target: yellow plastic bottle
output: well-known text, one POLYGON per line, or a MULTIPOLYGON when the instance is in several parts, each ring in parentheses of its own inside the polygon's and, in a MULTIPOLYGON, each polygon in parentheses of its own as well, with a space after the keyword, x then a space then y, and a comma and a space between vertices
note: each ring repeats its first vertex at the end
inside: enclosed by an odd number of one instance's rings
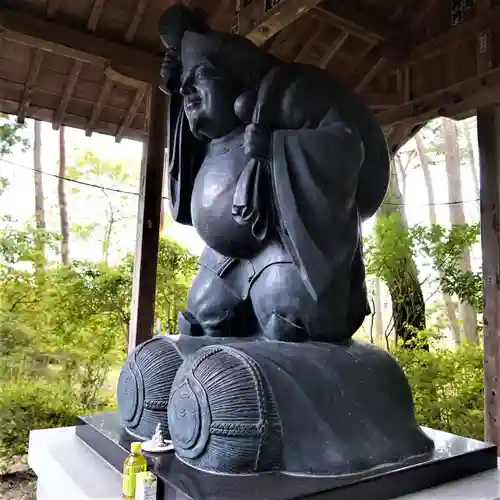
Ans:
POLYGON ((133 442, 131 445, 131 452, 127 457, 124 463, 123 472, 122 494, 124 499, 129 500, 135 500, 136 482, 136 475, 147 470, 147 463, 145 458, 141 452, 141 442, 133 442))

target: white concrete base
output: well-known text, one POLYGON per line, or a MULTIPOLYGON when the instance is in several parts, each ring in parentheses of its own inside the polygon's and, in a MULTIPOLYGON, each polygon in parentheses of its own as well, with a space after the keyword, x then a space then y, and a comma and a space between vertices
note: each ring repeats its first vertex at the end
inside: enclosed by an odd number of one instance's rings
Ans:
POLYGON ((64 428, 40 430, 30 432, 28 463, 38 477, 37 500, 121 500, 121 475, 77 438, 73 427, 64 428))
MULTIPOLYGON (((32 431, 30 436, 28 462, 38 477, 37 500, 121 500, 121 475, 77 438, 72 427, 64 428, 32 431)), ((500 500, 500 470, 493 470, 487 472, 403 497, 399 500, 500 500)))

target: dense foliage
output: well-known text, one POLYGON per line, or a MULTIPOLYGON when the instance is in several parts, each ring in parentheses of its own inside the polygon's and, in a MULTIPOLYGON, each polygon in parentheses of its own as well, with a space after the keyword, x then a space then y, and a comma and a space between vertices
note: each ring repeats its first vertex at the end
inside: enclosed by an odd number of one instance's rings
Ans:
POLYGON ((11 152, 14 146, 17 144, 27 145, 27 141, 22 136, 21 132, 25 125, 18 124, 13 117, 0 113, 0 157, 11 152))
POLYGON ((484 431, 483 358, 483 351, 481 347, 470 345, 462 345, 455 349, 438 347, 429 351, 421 350, 395 349, 393 353, 405 371, 412 389, 417 419, 422 425, 441 430, 482 440, 484 431))
MULTIPOLYGON (((128 330, 132 279, 133 256, 129 255, 116 267, 86 261, 73 261, 67 266, 46 264, 42 269, 34 265, 42 260, 37 243, 42 237, 47 247, 57 248, 57 235, 28 228, 24 232, 7 228, 0 233, 0 375, 0 456, 25 453, 29 429, 52 426, 72 425, 77 414, 100 410, 114 404, 113 387, 109 387, 111 373, 117 370, 125 355, 128 330)), ((196 269, 196 261, 180 247, 167 239, 162 239, 160 249, 158 277, 157 311, 164 324, 174 332, 177 313, 184 305, 187 287, 196 269)))

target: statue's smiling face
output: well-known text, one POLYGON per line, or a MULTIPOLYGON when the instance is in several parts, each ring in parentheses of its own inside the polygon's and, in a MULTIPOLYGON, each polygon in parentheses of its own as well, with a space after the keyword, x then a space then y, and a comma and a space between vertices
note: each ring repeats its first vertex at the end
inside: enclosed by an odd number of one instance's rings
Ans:
POLYGON ((184 73, 182 77, 182 85, 180 91, 184 99, 184 109, 192 132, 199 138, 213 139, 225 136, 237 127, 238 120, 234 112, 234 103, 239 93, 232 79, 208 62, 204 62, 193 67, 184 73))

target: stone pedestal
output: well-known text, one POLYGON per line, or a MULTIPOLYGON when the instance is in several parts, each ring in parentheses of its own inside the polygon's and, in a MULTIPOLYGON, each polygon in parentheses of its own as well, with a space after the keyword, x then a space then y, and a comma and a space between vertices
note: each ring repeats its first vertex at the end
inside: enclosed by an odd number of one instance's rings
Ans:
MULTIPOLYGON (((435 442, 436 448, 430 457, 402 466, 373 470, 366 474, 348 475, 333 477, 314 478, 275 473, 237 476, 217 475, 206 473, 188 466, 177 459, 173 453, 148 457, 151 470, 158 476, 161 489, 158 498, 162 500, 235 500, 261 500, 268 497, 277 500, 296 500, 304 498, 315 498, 329 500, 344 500, 356 498, 368 498, 372 500, 385 500, 411 494, 407 500, 428 500, 432 498, 437 500, 468 499, 494 500, 500 495, 500 490, 493 494, 500 481, 500 476, 496 469, 497 465, 496 448, 478 441, 424 428, 424 432, 435 442), (423 490, 464 478, 468 478, 485 471, 491 471, 465 482, 454 488, 452 482, 446 486, 442 495, 423 490), (485 481, 484 496, 472 496, 477 489, 482 477, 485 481), (471 496, 465 495, 462 484, 468 485, 471 480, 471 496)), ((76 435, 114 467, 120 468, 132 438, 122 430, 117 414, 109 413, 80 418, 76 430, 76 435)))

